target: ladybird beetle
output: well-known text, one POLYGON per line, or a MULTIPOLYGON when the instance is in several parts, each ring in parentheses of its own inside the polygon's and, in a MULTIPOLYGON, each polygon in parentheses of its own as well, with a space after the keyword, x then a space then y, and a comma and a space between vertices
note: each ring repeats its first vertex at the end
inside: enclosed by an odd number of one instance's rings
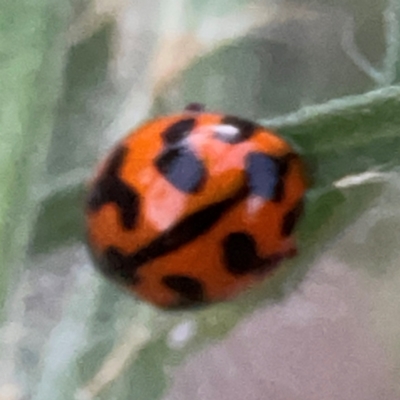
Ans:
POLYGON ((90 185, 86 205, 87 238, 91 252, 99 268, 105 275, 133 292, 140 298, 160 307, 172 309, 206 304, 231 298, 255 282, 273 273, 282 259, 293 256, 297 251, 293 231, 303 208, 303 199, 307 186, 303 164, 299 156, 287 142, 276 134, 255 123, 235 116, 206 112, 197 105, 190 105, 180 114, 163 116, 150 121, 128 134, 112 151, 99 168, 90 185))

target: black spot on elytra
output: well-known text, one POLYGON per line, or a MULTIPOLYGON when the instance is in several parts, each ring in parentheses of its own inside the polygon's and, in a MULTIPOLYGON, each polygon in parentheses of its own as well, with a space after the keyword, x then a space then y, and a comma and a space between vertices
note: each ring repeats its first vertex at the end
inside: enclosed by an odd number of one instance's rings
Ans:
POLYGON ((137 192, 122 181, 118 175, 127 153, 129 150, 122 146, 115 150, 105 170, 99 179, 95 182, 88 195, 87 201, 87 205, 90 211, 96 212, 103 206, 108 203, 114 203, 118 206, 123 226, 127 229, 132 229, 136 221, 139 209, 139 196, 137 192))
POLYGON ((218 129, 216 130, 215 135, 218 139, 224 142, 232 144, 236 144, 244 141, 250 138, 254 133, 258 125, 250 121, 233 116, 227 116, 222 119, 220 125, 226 125, 231 126, 237 129, 237 134, 228 134, 223 131, 225 130, 218 131, 218 129))
POLYGON ((267 200, 278 202, 282 201, 284 194, 284 180, 289 168, 290 161, 296 156, 291 153, 282 157, 273 157, 261 152, 251 152, 246 159, 246 171, 248 179, 248 183, 252 194, 260 196, 267 200))
POLYGON ((254 239, 250 234, 243 232, 235 232, 230 234, 224 239, 222 244, 224 255, 224 259, 227 270, 234 275, 243 275, 251 273, 262 273, 274 269, 283 256, 273 255, 269 257, 260 257, 257 252, 257 245, 254 239))
POLYGON ((162 135, 165 145, 172 145, 177 143, 181 141, 187 137, 190 133, 194 127, 196 123, 196 118, 188 118, 179 121, 167 128, 162 135))
POLYGON ((184 306, 189 306, 199 304, 205 302, 205 295, 203 285, 199 280, 194 278, 182 275, 169 275, 162 278, 162 283, 166 286, 173 291, 178 294, 179 298, 177 306, 179 307, 184 306))
POLYGON ((199 190, 206 177, 206 171, 204 165, 188 147, 184 146, 179 146, 175 147, 168 147, 159 155, 155 161, 155 165, 158 171, 174 186, 181 191, 188 193, 193 193, 199 190))
POLYGON ((100 268, 105 275, 113 279, 119 283, 126 285, 133 285, 139 283, 140 280, 136 273, 136 269, 131 255, 124 256, 119 250, 114 247, 109 247, 104 254, 103 260, 101 260, 100 264, 100 268))
POLYGON ((240 190, 232 197, 211 205, 190 215, 178 223, 172 228, 156 238, 147 245, 133 253, 124 256, 117 248, 111 247, 105 252, 104 259, 101 265, 103 272, 107 275, 122 283, 127 282, 131 284, 137 281, 137 270, 143 265, 150 261, 167 254, 194 240, 199 236, 205 233, 231 208, 246 197, 247 193, 246 189, 240 190))
POLYGON ((282 236, 286 237, 291 235, 303 211, 304 207, 304 205, 303 200, 300 200, 291 210, 284 215, 283 220, 281 231, 282 236))

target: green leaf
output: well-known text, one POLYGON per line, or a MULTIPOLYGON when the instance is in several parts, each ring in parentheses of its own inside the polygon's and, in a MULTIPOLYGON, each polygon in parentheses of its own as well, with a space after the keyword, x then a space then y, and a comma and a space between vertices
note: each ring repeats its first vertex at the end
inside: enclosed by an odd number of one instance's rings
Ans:
POLYGON ((110 56, 111 27, 109 23, 86 40, 70 48, 66 58, 65 73, 65 90, 58 104, 51 143, 47 163, 47 175, 51 180, 69 172, 78 166, 80 168, 90 168, 96 159, 102 132, 104 126, 115 118, 116 104, 112 97, 113 91, 110 83, 107 79, 107 70, 110 56), (107 93, 107 107, 103 107, 103 100, 101 96, 107 93))
POLYGON ((84 209, 85 187, 84 183, 75 183, 52 193, 43 199, 39 212, 35 227, 35 231, 30 243, 29 254, 46 253, 62 245, 84 240, 84 209))
POLYGON ((63 82, 62 76, 66 47, 65 36, 70 10, 68 2, 36 1, 28 2, 23 8, 18 2, 7 1, 2 7, 0 15, 0 41, 1 45, 0 88, 1 95, 0 106, 0 121, 1 125, 0 138, 0 255, 0 309, 3 309, 3 303, 13 269, 18 263, 22 262, 32 225, 35 220, 37 205, 30 187, 37 183, 43 170, 52 130, 54 112, 63 82))
POLYGON ((262 121, 266 126, 275 127, 285 136, 291 139, 314 168, 312 172, 315 188, 324 187, 347 175, 355 174, 372 169, 387 169, 400 164, 396 156, 400 149, 400 86, 393 86, 361 95, 347 97, 329 102, 323 105, 312 107, 306 107, 295 113, 273 120, 262 121))

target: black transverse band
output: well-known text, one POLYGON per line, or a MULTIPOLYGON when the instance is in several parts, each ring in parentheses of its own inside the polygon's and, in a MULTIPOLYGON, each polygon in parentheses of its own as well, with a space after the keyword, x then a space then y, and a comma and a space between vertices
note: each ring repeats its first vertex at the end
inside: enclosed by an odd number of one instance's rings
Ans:
POLYGON ((171 252, 194 240, 199 236, 211 229, 226 212, 246 197, 248 193, 248 189, 244 186, 237 191, 234 195, 229 198, 213 204, 188 216, 170 229, 155 239, 146 246, 131 254, 125 255, 113 246, 109 247, 105 253, 105 258, 108 265, 103 265, 104 273, 126 281, 130 276, 132 280, 138 268, 146 263, 171 252))

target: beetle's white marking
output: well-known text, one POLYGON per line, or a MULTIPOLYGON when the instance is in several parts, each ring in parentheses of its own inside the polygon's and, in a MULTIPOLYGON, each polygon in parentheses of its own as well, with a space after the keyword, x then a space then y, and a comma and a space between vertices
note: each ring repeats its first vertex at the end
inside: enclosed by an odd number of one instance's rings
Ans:
POLYGON ((215 125, 214 128, 214 132, 219 135, 222 139, 230 140, 234 139, 241 134, 240 129, 232 125, 224 124, 222 125, 215 125))

